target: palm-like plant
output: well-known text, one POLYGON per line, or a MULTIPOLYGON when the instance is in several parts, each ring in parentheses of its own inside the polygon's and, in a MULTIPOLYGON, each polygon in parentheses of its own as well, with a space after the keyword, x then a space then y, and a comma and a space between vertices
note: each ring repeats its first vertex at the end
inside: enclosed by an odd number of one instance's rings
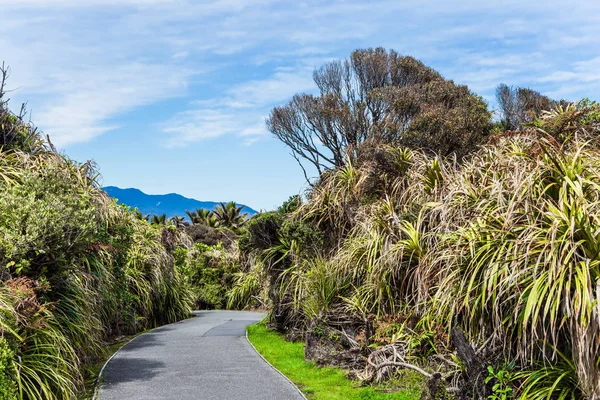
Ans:
POLYGON ((196 209, 195 211, 191 211, 187 210, 185 212, 189 218, 192 224, 198 224, 203 223, 203 221, 207 218, 208 218, 211 213, 209 210, 203 209, 196 209))
POLYGON ((189 224, 185 220, 185 218, 180 216, 175 216, 170 218, 169 217, 168 223, 176 227, 178 229, 182 229, 189 224))
POLYGON ((205 209, 197 209, 194 211, 185 211, 189 218, 192 224, 200 224, 205 225, 211 227, 217 227, 218 221, 216 217, 212 211, 205 209))
POLYGON ((152 225, 165 225, 167 221, 167 219, 166 214, 159 215, 155 214, 154 214, 151 219, 150 222, 152 225))
POLYGON ((239 206, 234 202, 232 201, 227 203, 222 202, 214 208, 213 215, 215 216, 219 226, 236 229, 244 225, 248 218, 248 214, 246 213, 242 214, 241 212, 244 206, 239 206))
POLYGON ((141 220, 148 221, 150 214, 144 214, 139 210, 136 209, 135 212, 136 218, 140 219, 141 220))

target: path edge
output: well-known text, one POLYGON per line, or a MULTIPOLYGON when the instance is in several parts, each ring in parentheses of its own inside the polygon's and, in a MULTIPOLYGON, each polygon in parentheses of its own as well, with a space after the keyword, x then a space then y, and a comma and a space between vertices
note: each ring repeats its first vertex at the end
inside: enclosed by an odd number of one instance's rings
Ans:
MULTIPOLYGON (((298 386, 293 382, 285 375, 275 367, 260 353, 249 339, 248 336, 248 331, 249 330, 245 329, 245 338, 248 343, 260 358, 271 368, 275 371, 293 386, 301 396, 303 399, 308 400, 308 399, 298 386)), ((265 320, 267 317, 262 320, 257 322, 253 325, 257 324, 265 320)))
POLYGON ((96 379, 95 387, 94 389, 94 393, 92 397, 92 400, 96 400, 98 399, 101 382, 102 376, 103 378, 104 371, 109 362, 126 346, 133 341, 144 334, 145 333, 142 333, 132 338, 121 346, 120 348, 109 357, 102 367, 96 379))
POLYGON ((151 329, 141 332, 126 342, 115 352, 106 361, 102 367, 96 379, 96 381, 93 395, 91 400, 98 400, 99 392, 101 384, 101 380, 103 376, 105 369, 109 362, 125 347, 138 338, 157 329, 170 325, 176 324, 183 321, 196 317, 193 310, 192 316, 184 319, 167 324, 155 327, 151 329))

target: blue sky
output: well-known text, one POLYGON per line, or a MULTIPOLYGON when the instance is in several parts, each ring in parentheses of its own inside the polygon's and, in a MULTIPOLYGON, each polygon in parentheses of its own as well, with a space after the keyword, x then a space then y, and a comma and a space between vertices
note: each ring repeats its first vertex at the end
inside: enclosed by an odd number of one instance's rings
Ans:
POLYGON ((235 200, 257 209, 272 209, 304 186, 303 173, 286 149, 265 130, 264 120, 273 106, 283 103, 297 92, 315 91, 311 77, 314 67, 330 60, 345 57, 355 48, 384 46, 417 57, 449 78, 466 85, 493 104, 494 87, 500 83, 529 86, 551 96, 575 100, 583 96, 600 99, 600 1, 454 1, 434 0, 410 1, 308 1, 232 0, 210 1, 180 0, 0 0, 0 59, 11 66, 10 95, 14 109, 27 100, 33 121, 68 155, 80 161, 92 159, 98 162, 105 186, 135 187, 152 194, 175 192, 202 200, 235 200))

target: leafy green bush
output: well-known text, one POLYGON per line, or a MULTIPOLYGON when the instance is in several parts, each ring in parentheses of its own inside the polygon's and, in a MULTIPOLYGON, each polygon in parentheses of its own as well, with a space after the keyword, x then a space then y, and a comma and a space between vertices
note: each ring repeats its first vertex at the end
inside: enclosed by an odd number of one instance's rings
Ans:
POLYGON ((196 307, 200 309, 221 309, 226 308, 226 294, 233 284, 234 274, 240 270, 234 255, 230 252, 227 252, 221 245, 213 246, 208 246, 197 242, 192 248, 187 251, 186 257, 184 262, 188 283, 191 288, 195 302, 196 307))
POLYGON ((279 239, 279 230, 283 221, 283 215, 278 212, 266 212, 257 214, 250 218, 246 224, 246 229, 239 239, 239 246, 241 251, 249 251, 258 249, 265 250, 277 243, 279 239))
POLYGON ((286 214, 290 214, 296 211, 302 204, 302 199, 300 195, 293 195, 295 196, 290 196, 290 198, 283 203, 277 210, 279 213, 286 214))
POLYGON ((186 227, 185 231, 195 243, 199 243, 214 247, 220 243, 226 246, 228 246, 235 241, 236 235, 233 231, 225 228, 219 228, 219 229, 202 224, 193 224, 186 227))
POLYGON ((35 276, 54 273, 61 265, 68 264, 67 255, 80 253, 94 240, 97 232, 98 218, 93 191, 83 191, 78 195, 73 191, 79 184, 78 179, 85 179, 80 170, 75 166, 60 162, 50 162, 37 170, 24 170, 19 177, 19 185, 2 185, 2 196, 0 200, 0 253, 8 266, 16 272, 35 276))
POLYGON ((311 225, 300 220, 287 219, 283 223, 279 232, 280 237, 284 239, 284 240, 293 241, 301 248, 306 251, 317 249, 323 244, 323 237, 322 233, 311 225))

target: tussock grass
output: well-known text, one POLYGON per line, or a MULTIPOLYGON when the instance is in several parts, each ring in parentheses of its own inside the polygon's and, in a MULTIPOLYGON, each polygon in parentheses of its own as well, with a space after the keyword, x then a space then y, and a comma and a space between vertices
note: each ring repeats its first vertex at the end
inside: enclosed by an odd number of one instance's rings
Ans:
POLYGON ((272 272, 273 265, 284 265, 280 274, 262 275, 280 314, 286 309, 286 329, 314 326, 316 321, 327 323, 344 313, 347 320, 370 321, 377 326, 387 326, 383 321, 396 320, 385 333, 375 335, 385 342, 403 341, 409 358, 422 365, 431 354, 451 358, 450 329, 460 327, 472 343, 493 349, 493 364, 511 363, 515 371, 509 383, 518 397, 530 399, 571 398, 596 399, 600 397, 600 151, 600 106, 585 101, 543 114, 530 128, 497 135, 478 151, 463 161, 433 157, 416 150, 368 147, 346 166, 324 174, 301 206, 288 218, 304 222, 326 234, 324 246, 305 257, 296 252, 282 252, 283 241, 255 256, 259 261, 253 271, 253 288, 259 275, 257 268, 272 272))

